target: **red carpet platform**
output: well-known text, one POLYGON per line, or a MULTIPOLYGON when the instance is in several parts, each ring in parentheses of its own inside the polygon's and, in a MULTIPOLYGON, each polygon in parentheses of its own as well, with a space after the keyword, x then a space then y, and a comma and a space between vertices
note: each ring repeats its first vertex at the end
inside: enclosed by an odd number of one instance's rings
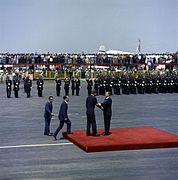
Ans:
MULTIPOLYGON (((68 134, 63 133, 64 138, 68 139, 82 149, 87 152, 99 152, 104 151, 125 150, 131 150, 142 149, 161 148, 165 148, 178 147, 178 136, 159 129, 148 127, 143 127, 141 128, 115 128, 111 129, 112 134, 108 136, 102 136, 102 135, 97 137, 91 136, 86 136, 86 131, 84 130, 75 130, 74 129, 73 134, 66 135, 68 134)), ((98 130, 98 133, 100 134, 104 131, 102 130, 98 130)))

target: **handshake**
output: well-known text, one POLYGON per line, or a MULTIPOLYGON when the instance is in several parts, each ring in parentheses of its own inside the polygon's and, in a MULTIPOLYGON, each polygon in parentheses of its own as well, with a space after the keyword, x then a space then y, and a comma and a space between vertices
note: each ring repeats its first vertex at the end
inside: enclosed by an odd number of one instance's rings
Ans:
POLYGON ((102 110, 104 110, 104 108, 105 107, 101 106, 101 103, 97 103, 96 106, 102 110))

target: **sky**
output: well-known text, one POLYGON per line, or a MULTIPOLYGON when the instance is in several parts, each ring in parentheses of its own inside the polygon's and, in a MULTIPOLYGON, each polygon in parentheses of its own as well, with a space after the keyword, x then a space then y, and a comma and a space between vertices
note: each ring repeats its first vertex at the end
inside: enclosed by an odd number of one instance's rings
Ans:
POLYGON ((138 45, 138 40, 141 39, 141 53, 164 53, 168 52, 173 53, 178 51, 178 0, 0 0, 0 52, 23 53, 32 53, 36 52, 41 53, 45 53, 49 52, 54 53, 97 53, 100 45, 104 45, 107 50, 112 49, 131 52, 135 53, 138 45))

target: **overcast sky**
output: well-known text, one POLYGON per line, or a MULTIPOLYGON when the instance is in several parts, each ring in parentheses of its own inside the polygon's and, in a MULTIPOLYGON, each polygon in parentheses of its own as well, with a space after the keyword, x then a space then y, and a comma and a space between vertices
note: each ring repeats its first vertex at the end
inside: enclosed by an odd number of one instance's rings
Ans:
POLYGON ((178 0, 0 0, 0 52, 12 52, 16 53, 29 52, 34 52, 45 53, 49 52, 56 53, 79 53, 83 52, 88 53, 96 53, 98 50, 100 45, 104 45, 106 50, 113 49, 134 52, 135 53, 139 38, 141 41, 141 52, 146 53, 157 53, 174 52, 178 50, 178 0))

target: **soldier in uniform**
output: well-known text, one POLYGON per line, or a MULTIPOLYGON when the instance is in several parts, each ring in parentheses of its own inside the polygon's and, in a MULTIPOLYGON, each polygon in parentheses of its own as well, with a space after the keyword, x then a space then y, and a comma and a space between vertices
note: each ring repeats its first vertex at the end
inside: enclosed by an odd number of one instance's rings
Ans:
POLYGON ((99 95, 105 95, 105 85, 106 81, 102 78, 100 78, 99 83, 99 95))
POLYGON ((18 80, 17 76, 16 76, 13 82, 14 87, 13 88, 15 98, 18 98, 18 94, 20 81, 18 80))
POLYGON ((161 85, 160 92, 162 93, 166 93, 166 90, 167 82, 166 80, 163 75, 161 78, 161 85))
POLYGON ((106 92, 110 92, 112 96, 112 85, 111 81, 109 77, 107 77, 105 83, 105 90, 106 92))
POLYGON ((96 93, 97 96, 98 94, 99 86, 99 82, 97 77, 95 80, 94 78, 94 89, 96 93))
POLYGON ((60 96, 61 85, 61 81, 60 78, 57 77, 55 81, 56 81, 56 92, 57 96, 60 96))
POLYGON ((130 92, 130 83, 129 79, 125 76, 123 76, 121 81, 122 83, 122 94, 129 94, 130 92))
POLYGON ((132 75, 129 79, 130 83, 130 93, 132 94, 136 94, 137 92, 137 82, 135 77, 133 76, 132 75))
POLYGON ((71 79, 71 85, 72 95, 74 95, 75 89, 75 80, 73 76, 71 79))
POLYGON ((152 82, 149 76, 146 76, 145 81, 145 93, 150 94, 152 93, 152 82))
POLYGON ((11 96, 12 82, 12 81, 9 77, 8 75, 6 81, 6 86, 7 98, 10 98, 11 96))
POLYGON ((38 95, 40 97, 42 97, 43 86, 44 82, 42 78, 42 77, 41 75, 37 81, 37 85, 38 95))
POLYGON ((67 96, 69 95, 70 82, 69 78, 65 78, 64 83, 64 88, 66 97, 67 96))
POLYGON ((113 90, 114 94, 119 95, 120 95, 121 83, 121 82, 120 78, 117 78, 116 75, 113 79, 113 90))
POLYGON ((26 79, 26 88, 27 98, 31 97, 30 96, 32 86, 32 82, 29 78, 29 76, 27 76, 26 79))
POLYGON ((88 95, 90 95, 92 90, 93 82, 91 78, 87 80, 87 85, 88 95))
POLYGON ((138 94, 144 94, 145 90, 145 81, 143 76, 141 75, 139 75, 137 79, 137 84, 138 94))
POLYGON ((178 93, 178 77, 176 77, 176 74, 173 78, 173 91, 174 93, 178 93))
POLYGON ((26 84, 27 86, 26 82, 27 83, 26 79, 27 77, 25 75, 23 79, 24 83, 24 91, 26 94, 26 84))
POLYGON ((80 82, 79 78, 76 78, 75 81, 76 92, 76 96, 79 96, 80 86, 80 82))

